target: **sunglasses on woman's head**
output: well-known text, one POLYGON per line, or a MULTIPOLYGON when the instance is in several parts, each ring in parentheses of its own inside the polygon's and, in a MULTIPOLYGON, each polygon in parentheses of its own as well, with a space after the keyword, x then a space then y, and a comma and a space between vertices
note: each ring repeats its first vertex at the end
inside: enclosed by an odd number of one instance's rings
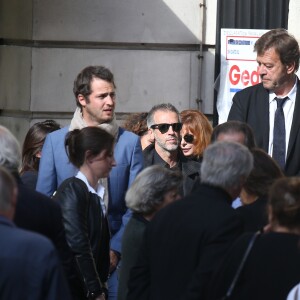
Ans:
POLYGON ((150 127, 150 128, 154 129, 158 129, 162 134, 167 133, 171 125, 173 131, 175 132, 179 132, 182 128, 182 123, 174 123, 170 124, 166 123, 162 123, 160 124, 155 124, 151 126, 150 127))
POLYGON ((193 143, 194 139, 194 135, 191 134, 187 134, 183 136, 184 141, 187 143, 193 143))

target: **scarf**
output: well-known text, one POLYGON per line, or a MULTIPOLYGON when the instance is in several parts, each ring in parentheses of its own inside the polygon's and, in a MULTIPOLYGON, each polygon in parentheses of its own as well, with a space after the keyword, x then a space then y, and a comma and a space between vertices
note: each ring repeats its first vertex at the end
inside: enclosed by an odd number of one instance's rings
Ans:
MULTIPOLYGON (((69 131, 71 131, 75 129, 81 129, 85 127, 87 127, 87 125, 84 119, 83 118, 82 113, 79 107, 77 107, 74 113, 69 129, 69 131)), ((118 123, 117 125, 116 121, 115 114, 111 122, 107 123, 103 123, 98 125, 99 128, 106 130, 106 131, 114 136, 116 141, 118 136, 119 128, 118 123)))
MULTIPOLYGON (((81 111, 79 107, 77 107, 74 113, 69 129, 69 131, 71 131, 75 129, 81 129, 85 127, 87 127, 87 125, 84 119, 83 118, 81 111)), ((116 121, 115 114, 111 122, 107 123, 103 123, 98 125, 99 128, 106 130, 106 131, 114 136, 114 137, 116 141, 118 137, 119 127, 116 121)), ((107 209, 108 205, 108 183, 107 178, 103 178, 99 180, 104 187, 105 188, 104 199, 103 199, 107 209)))

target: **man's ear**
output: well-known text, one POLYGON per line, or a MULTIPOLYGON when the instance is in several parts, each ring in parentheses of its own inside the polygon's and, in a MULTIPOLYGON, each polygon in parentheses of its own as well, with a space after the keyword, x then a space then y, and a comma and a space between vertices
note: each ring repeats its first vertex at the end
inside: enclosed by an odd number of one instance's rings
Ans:
POLYGON ((147 136, 148 134, 148 140, 152 143, 155 141, 154 134, 152 129, 148 129, 147 136))
POLYGON ((154 130, 155 129, 150 128, 148 129, 149 133, 149 136, 151 140, 155 141, 154 130))
POLYGON ((87 103, 86 100, 86 98, 81 94, 80 93, 77 97, 78 100, 82 107, 85 107, 87 103))
POLYGON ((294 73, 295 69, 295 62, 291 62, 291 63, 286 64, 286 69, 288 74, 290 74, 294 73))

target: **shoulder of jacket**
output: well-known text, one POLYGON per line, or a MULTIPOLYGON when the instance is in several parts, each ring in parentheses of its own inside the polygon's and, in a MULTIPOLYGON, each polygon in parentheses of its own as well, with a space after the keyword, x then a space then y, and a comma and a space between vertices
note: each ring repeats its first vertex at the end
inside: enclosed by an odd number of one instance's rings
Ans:
POLYGON ((56 130, 52 132, 47 135, 46 139, 51 139, 53 143, 57 143, 59 141, 63 141, 64 144, 65 136, 67 135, 68 131, 68 127, 69 129, 68 125, 67 127, 64 127, 60 129, 56 130))
POLYGON ((57 191, 57 195, 58 194, 62 191, 69 190, 71 190, 78 193, 84 193, 88 194, 89 193, 88 188, 84 182, 80 179, 75 177, 71 177, 63 181, 61 185, 59 187, 57 191))
POLYGON ((132 132, 128 131, 121 127, 119 127, 118 141, 117 142, 120 140, 124 140, 123 139, 128 142, 133 141, 131 142, 138 140, 139 140, 139 136, 132 132))
POLYGON ((242 95, 244 96, 246 94, 250 95, 254 93, 260 92, 264 93, 264 92, 268 93, 268 91, 263 87, 262 83, 261 83, 251 86, 245 88, 241 90, 236 93, 237 96, 242 95))

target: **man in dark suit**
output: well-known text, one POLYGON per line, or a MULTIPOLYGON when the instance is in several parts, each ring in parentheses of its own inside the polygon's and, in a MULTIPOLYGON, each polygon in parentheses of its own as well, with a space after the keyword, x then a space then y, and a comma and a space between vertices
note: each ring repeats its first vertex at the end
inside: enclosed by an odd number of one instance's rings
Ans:
POLYGON ((36 232, 45 236, 51 240, 57 249, 65 270, 68 274, 72 274, 72 272, 69 268, 71 256, 66 243, 61 211, 59 204, 42 194, 25 186, 22 182, 18 173, 21 161, 21 150, 18 142, 11 132, 3 126, 0 126, 0 166, 5 167, 14 177, 17 183, 18 191, 17 202, 13 221, 20 228, 36 232))
POLYGON ((15 181, 10 173, 2 167, 0 167, 0 189, 1 193, 0 202, 0 263, 1 267, 0 278, 0 299, 23 299, 42 300, 71 299, 67 283, 54 247, 50 241, 41 235, 32 232, 17 228, 12 221, 15 209, 17 199, 17 186, 15 181))
POLYGON ((253 159, 248 149, 244 146, 235 142, 217 142, 207 147, 204 153, 201 169, 201 184, 191 195, 171 204, 157 213, 150 223, 145 235, 142 249, 139 261, 130 274, 128 300, 143 299, 163 300, 184 299, 205 299, 208 285, 212 275, 229 246, 242 233, 243 225, 236 211, 231 207, 231 203, 239 194, 243 184, 253 165, 253 159))
POLYGON ((252 127, 256 140, 257 146, 263 149, 271 155, 277 161, 288 176, 300 175, 300 110, 300 84, 295 72, 298 70, 300 53, 298 43, 294 37, 289 34, 285 29, 274 29, 269 31, 260 37, 255 44, 254 49, 257 53, 258 70, 262 83, 249 87, 241 91, 237 92, 233 98, 233 103, 227 120, 236 120, 246 122, 252 127), (278 159, 278 151, 283 154, 278 159), (281 122, 277 121, 277 117, 281 118, 281 122), (279 122, 283 125, 278 127, 279 122), (282 146, 282 150, 277 148, 282 146))

